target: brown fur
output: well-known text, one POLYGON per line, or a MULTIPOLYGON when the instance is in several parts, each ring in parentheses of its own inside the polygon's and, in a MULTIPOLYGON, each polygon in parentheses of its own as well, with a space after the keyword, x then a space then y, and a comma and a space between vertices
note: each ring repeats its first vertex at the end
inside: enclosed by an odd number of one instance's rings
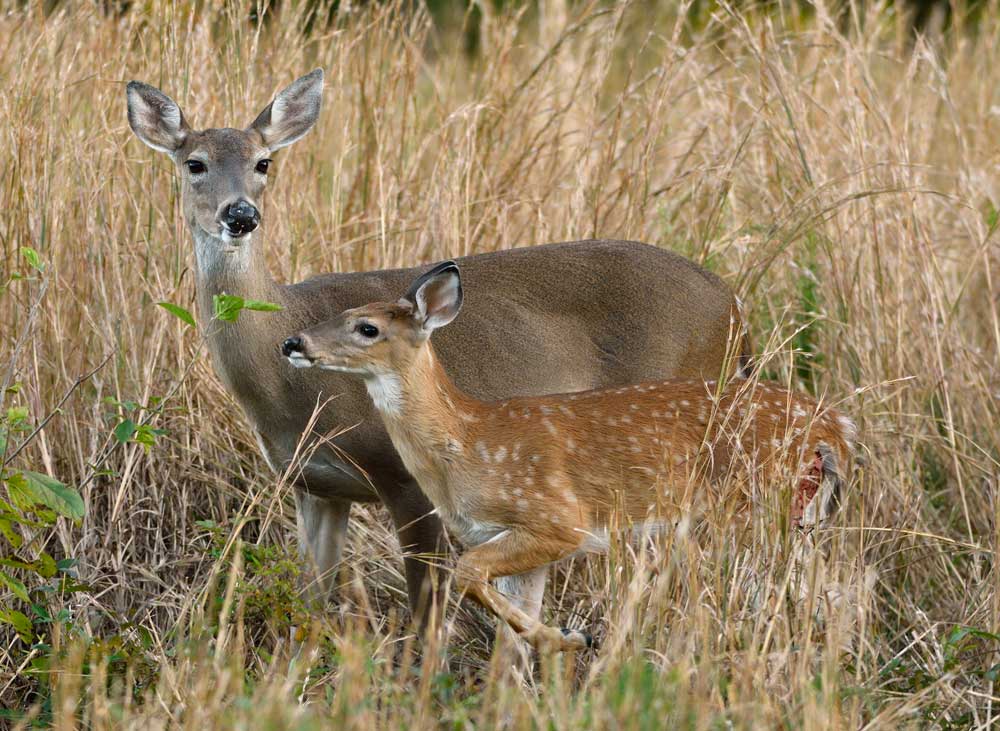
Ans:
MULTIPOLYGON (((610 528, 668 522, 709 502, 724 501, 746 506, 747 495, 719 495, 718 487, 735 466, 752 479, 737 482, 779 488, 781 476, 805 473, 789 506, 796 525, 813 525, 826 517, 832 505, 809 506, 824 479, 833 491, 852 451, 853 423, 808 397, 774 386, 738 380, 722 389, 715 380, 677 379, 574 393, 484 401, 467 394, 448 377, 431 344, 424 314, 412 298, 354 309, 299 335, 299 363, 363 374, 390 436, 404 463, 454 534, 470 548, 460 560, 455 576, 460 586, 534 642, 565 647, 579 647, 580 638, 539 626, 486 584, 490 579, 524 573, 582 550, 601 550, 600 535, 610 528), (372 343, 358 328, 376 325, 380 339, 372 343)), ((461 289, 454 269, 457 302, 448 313, 452 318, 461 304, 461 289)), ((432 307, 438 290, 425 294, 432 307)))
MULTIPOLYGON (((317 436, 348 429, 335 443, 338 450, 322 445, 295 476, 300 541, 322 578, 313 584, 326 592, 341 551, 351 502, 380 500, 387 506, 407 556, 406 571, 411 604, 415 609, 423 589, 427 563, 419 556, 440 551, 441 527, 425 497, 404 468, 358 379, 309 371, 292 371, 282 362, 278 347, 284 336, 323 321, 350 307, 396 295, 420 272, 410 269, 323 275, 298 284, 275 283, 264 260, 268 243, 262 228, 236 242, 221 238, 219 213, 238 198, 260 207, 267 179, 253 166, 273 152, 268 140, 288 140, 309 127, 309 113, 317 114, 323 74, 315 71, 280 93, 286 117, 276 127, 273 113, 262 114, 248 129, 192 129, 174 102, 148 85, 132 82, 128 87, 129 121, 139 138, 172 156, 178 168, 186 220, 195 243, 199 313, 217 374, 247 415, 268 460, 280 473, 288 466, 316 404, 335 396, 316 422, 315 434, 305 435, 308 448, 317 436), (279 303, 284 310, 272 313, 244 312, 235 323, 212 322, 213 296, 222 293, 279 303), (184 164, 192 154, 206 164, 206 172, 193 176, 184 164)), ((596 240, 495 252, 459 260, 474 291, 461 321, 438 338, 439 354, 461 388, 486 399, 592 388, 672 375, 718 375, 746 345, 734 296, 720 279, 675 254, 640 243, 596 240)))

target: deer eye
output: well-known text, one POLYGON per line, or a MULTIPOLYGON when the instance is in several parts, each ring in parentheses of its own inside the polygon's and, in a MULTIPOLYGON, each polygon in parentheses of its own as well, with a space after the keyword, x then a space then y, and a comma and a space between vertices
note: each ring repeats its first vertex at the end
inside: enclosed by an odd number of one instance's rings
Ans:
POLYGON ((205 164, 203 162, 196 160, 189 160, 185 162, 185 164, 191 174, 200 174, 206 172, 207 169, 205 164))
POLYGON ((355 327, 355 331, 366 338, 373 339, 379 335, 379 331, 377 327, 369 323, 360 323, 355 327))
POLYGON ((267 175, 270 166, 271 160, 267 159, 263 159, 258 162, 255 167, 256 172, 267 175))

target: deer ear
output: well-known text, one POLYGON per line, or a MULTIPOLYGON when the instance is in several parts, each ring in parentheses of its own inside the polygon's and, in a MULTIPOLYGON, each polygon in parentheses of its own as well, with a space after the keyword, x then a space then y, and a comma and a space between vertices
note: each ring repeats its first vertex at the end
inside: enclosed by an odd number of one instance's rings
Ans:
POLYGON ((154 149, 171 154, 180 148, 190 130, 178 105, 172 100, 156 88, 138 81, 130 81, 126 88, 128 119, 131 128, 138 138, 154 149))
POLYGON ((301 138, 310 130, 317 120, 321 109, 324 78, 323 70, 318 68, 308 74, 298 79, 279 93, 274 99, 260 114, 250 127, 260 134, 268 148, 272 151, 291 144, 301 138))
POLYGON ((463 294, 459 269, 453 261, 448 261, 438 265, 418 278, 412 285, 403 299, 412 305, 415 318, 428 333, 450 323, 459 313, 463 300, 463 294))

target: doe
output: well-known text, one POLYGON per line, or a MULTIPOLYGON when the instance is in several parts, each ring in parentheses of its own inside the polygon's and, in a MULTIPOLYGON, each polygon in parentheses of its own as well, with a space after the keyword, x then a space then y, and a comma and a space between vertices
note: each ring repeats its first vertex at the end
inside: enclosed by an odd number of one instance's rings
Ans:
POLYGON ((748 502, 744 494, 726 495, 720 480, 734 467, 749 466, 748 475, 764 487, 794 474, 790 521, 801 528, 821 524, 836 507, 846 466, 852 454, 855 426, 847 416, 820 408, 815 400, 771 385, 737 381, 728 386, 698 379, 672 379, 617 388, 483 402, 458 389, 439 363, 429 335, 457 317, 464 298, 458 266, 446 261, 417 279, 399 301, 357 307, 285 340, 281 352, 295 365, 361 375, 396 449, 448 528, 468 549, 459 559, 454 576, 459 590, 505 621, 527 641, 539 648, 576 649, 591 644, 585 633, 548 627, 488 583, 502 577, 543 575, 549 564, 577 553, 606 550, 609 529, 662 523, 699 504, 730 500, 741 510, 748 502))

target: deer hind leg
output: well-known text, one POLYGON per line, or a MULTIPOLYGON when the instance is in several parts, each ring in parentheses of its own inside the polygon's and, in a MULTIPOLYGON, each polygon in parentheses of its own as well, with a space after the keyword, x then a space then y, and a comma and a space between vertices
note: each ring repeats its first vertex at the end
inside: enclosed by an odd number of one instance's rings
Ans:
POLYGON ((468 551, 459 560, 455 573, 456 584, 459 591, 475 601, 506 623, 516 634, 539 650, 579 650, 593 645, 590 637, 583 632, 549 627, 523 609, 490 584, 489 580, 538 572, 552 562, 568 556, 578 548, 580 541, 576 538, 558 542, 537 540, 526 532, 517 529, 503 532, 491 540, 468 551))

